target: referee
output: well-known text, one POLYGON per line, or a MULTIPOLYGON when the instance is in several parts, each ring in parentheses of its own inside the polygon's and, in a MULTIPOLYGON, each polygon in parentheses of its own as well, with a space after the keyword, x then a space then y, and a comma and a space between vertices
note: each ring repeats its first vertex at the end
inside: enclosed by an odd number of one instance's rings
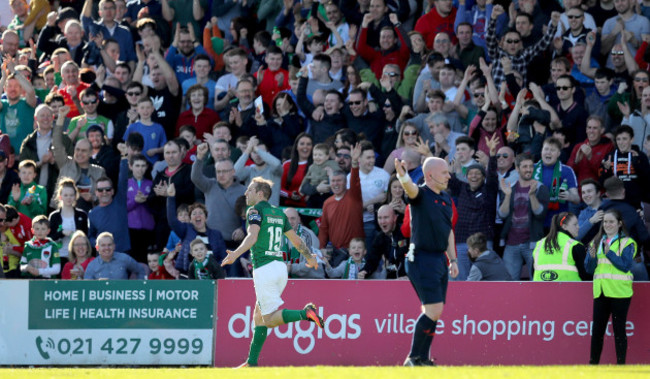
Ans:
POLYGON ((407 172, 405 162, 394 159, 398 178, 408 197, 411 205, 411 242, 406 261, 406 272, 422 304, 423 312, 416 322, 410 353, 403 366, 426 366, 435 365, 429 358, 429 352, 438 320, 442 313, 445 301, 449 274, 455 279, 459 272, 457 263, 452 224, 452 199, 445 191, 450 179, 449 169, 446 161, 440 158, 428 157, 423 164, 424 184, 419 186, 412 182, 407 172), (448 270, 445 251, 449 257, 451 265, 448 270))

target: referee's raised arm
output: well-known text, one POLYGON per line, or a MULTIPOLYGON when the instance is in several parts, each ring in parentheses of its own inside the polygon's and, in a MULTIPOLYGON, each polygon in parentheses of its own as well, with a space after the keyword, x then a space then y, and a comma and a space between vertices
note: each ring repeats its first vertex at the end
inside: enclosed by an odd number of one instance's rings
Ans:
POLYGON ((401 161, 397 158, 395 158, 395 166, 397 174, 398 179, 408 197, 412 199, 416 197, 418 193, 419 189, 417 185, 413 182, 408 174, 406 167, 406 163, 403 161, 401 161))

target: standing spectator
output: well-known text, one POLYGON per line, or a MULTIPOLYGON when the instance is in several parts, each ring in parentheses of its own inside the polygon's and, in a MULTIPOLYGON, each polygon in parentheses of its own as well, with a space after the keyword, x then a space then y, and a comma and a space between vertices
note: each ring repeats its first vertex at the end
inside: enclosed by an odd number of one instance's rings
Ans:
POLYGON ((381 78, 383 73, 383 69, 386 64, 397 64, 403 72, 409 59, 410 52, 402 34, 398 27, 400 23, 395 14, 390 17, 393 27, 384 27, 380 30, 379 47, 378 49, 371 47, 368 43, 368 27, 372 19, 371 13, 364 15, 364 20, 361 26, 361 30, 357 46, 357 51, 359 55, 369 63, 371 68, 377 79, 381 78))
MULTIPOLYGON (((334 134, 341 129, 346 128, 346 122, 342 110, 344 103, 344 98, 342 94, 334 89, 327 90, 323 104, 315 104, 308 100, 307 96, 308 92, 307 89, 309 84, 313 81, 307 77, 307 67, 303 67, 299 73, 300 78, 297 95, 297 101, 299 106, 303 113, 307 116, 310 123, 310 129, 314 136, 314 142, 319 143, 323 142, 330 136, 334 134)), ((315 62, 318 62, 319 54, 315 59, 314 67, 318 67, 315 62)))
POLYGON ((32 220, 28 217, 16 210, 16 208, 10 205, 5 205, 5 220, 4 225, 8 228, 4 232, 8 239, 8 243, 5 247, 4 254, 8 254, 8 261, 7 268, 3 267, 4 274, 6 278, 18 278, 21 276, 19 263, 23 253, 25 243, 33 237, 32 227, 31 229, 32 220))
POLYGON ((254 136, 249 139, 246 149, 234 164, 235 176, 239 182, 243 182, 245 186, 249 185, 253 178, 257 177, 261 177, 270 181, 273 183, 271 195, 268 202, 272 205, 278 206, 280 201, 281 181, 283 170, 281 161, 270 153, 268 151, 266 146, 257 139, 258 138, 254 136), (250 165, 245 165, 249 159, 254 162, 250 165))
POLYGON ((85 89, 80 93, 81 105, 81 109, 83 110, 83 114, 72 118, 68 128, 67 133, 71 141, 74 143, 86 137, 86 130, 92 125, 99 125, 103 130, 103 134, 107 136, 109 140, 112 140, 114 135, 114 129, 113 122, 108 118, 98 114, 97 110, 99 102, 99 95, 91 89, 85 89))
POLYGON ((153 188, 151 179, 145 178, 145 174, 149 166, 148 162, 142 154, 133 155, 129 160, 129 167, 133 176, 128 179, 127 188, 127 197, 126 201, 129 232, 132 248, 132 255, 138 262, 143 262, 150 249, 151 243, 154 239, 153 231, 155 223, 153 216, 146 205, 147 199, 153 188))
POLYGON ((91 153, 90 162, 104 168, 107 176, 114 182, 117 182, 119 173, 119 163, 120 157, 113 148, 108 143, 102 127, 98 125, 92 125, 85 131, 86 138, 91 146, 91 153))
MULTIPOLYGON (((484 49, 485 41, 478 38, 476 39, 483 43, 476 44, 473 35, 474 27, 468 22, 464 22, 460 23, 457 23, 456 30, 456 35, 458 39, 458 43, 455 48, 455 52, 461 62, 465 68, 469 67, 470 65, 479 66, 479 58, 484 57, 486 54, 484 49)), ((482 27, 484 31, 485 24, 482 27)))
POLYGON ((553 217, 550 230, 546 237, 538 241, 533 252, 533 258, 534 262, 533 269, 534 271, 532 280, 548 282, 553 281, 578 281, 591 279, 584 269, 584 263, 586 255, 585 247, 579 241, 575 239, 578 235, 579 230, 578 219, 572 212, 562 212, 553 217))
POLYGON ((300 187, 303 181, 309 167, 313 162, 312 157, 313 139, 309 134, 301 133, 296 139, 292 147, 290 160, 283 163, 283 172, 281 186, 281 203, 288 206, 306 207, 306 199, 304 195, 299 192, 300 187))
POLYGON ((203 141, 203 134, 211 132, 213 127, 220 119, 217 113, 207 106, 210 104, 209 91, 203 84, 195 84, 187 89, 187 102, 190 109, 181 113, 176 123, 176 128, 175 135, 180 135, 180 127, 187 125, 192 125, 196 130, 196 138, 203 141))
POLYGON ((488 248, 489 241, 483 233, 479 232, 469 236, 467 242, 469 258, 473 263, 466 281, 507 281, 512 280, 510 276, 503 260, 493 251, 488 248))
POLYGON ((19 170, 20 184, 15 184, 12 188, 12 193, 7 204, 14 206, 20 212, 31 218, 40 215, 46 214, 48 199, 46 188, 39 185, 33 180, 36 178, 36 163, 31 160, 25 160, 19 163, 19 170))
POLYGON ((190 256, 194 256, 193 251, 194 240, 198 239, 206 245, 206 252, 210 253, 218 262, 226 257, 226 247, 221 232, 217 230, 209 228, 206 223, 208 216, 207 208, 202 203, 195 203, 189 207, 190 223, 180 222, 176 217, 175 187, 173 183, 167 187, 167 200, 166 209, 168 222, 170 227, 179 238, 182 246, 176 260, 176 268, 183 274, 188 274, 193 268, 190 256))
POLYGON ((488 238, 488 248, 492 249, 492 240, 494 236, 494 230, 493 226, 496 213, 496 201, 499 184, 496 166, 498 161, 494 156, 496 152, 496 144, 494 138, 488 142, 490 146, 490 157, 487 172, 481 164, 472 164, 466 168, 467 182, 462 181, 452 174, 448 184, 449 194, 457 200, 458 222, 455 229, 456 244, 455 244, 459 262, 459 273, 456 280, 463 281, 467 280, 471 266, 467 252, 467 245, 465 241, 474 233, 481 232, 488 238))
POLYGON ((492 14, 488 26, 486 37, 488 56, 493 63, 492 74, 495 84, 499 85, 505 78, 501 61, 501 57, 508 57, 512 62, 512 68, 526 78, 529 64, 532 60, 549 46, 556 31, 560 15, 558 12, 553 12, 551 16, 551 23, 543 37, 534 45, 524 49, 522 41, 522 37, 517 31, 513 30, 506 33, 501 40, 501 47, 497 41, 496 28, 497 18, 504 13, 503 7, 497 4, 493 8, 492 14))
MULTIPOLYGON (((632 32, 625 41, 633 57, 636 53, 636 49, 641 45, 643 34, 650 34, 650 21, 643 16, 635 13, 635 9, 634 0, 617 0, 613 2, 618 15, 610 18, 605 21, 602 29, 601 54, 605 55, 609 53, 615 43, 620 43, 623 39, 623 32, 627 31, 632 32)), ((611 67, 611 61, 607 64, 611 67)))
POLYGON ((456 18, 456 9, 453 5, 451 0, 434 0, 435 7, 432 6, 430 11, 419 18, 416 23, 414 30, 420 32, 424 37, 428 48, 432 49, 435 36, 440 32, 445 32, 453 39, 453 43, 456 44, 456 39, 454 35, 454 22, 456 18))
POLYGON ((404 366, 429 366, 435 364, 430 361, 429 350, 437 323, 442 313, 446 297, 448 277, 456 278, 458 274, 458 268, 452 223, 452 199, 445 191, 450 177, 448 165, 442 158, 427 158, 423 166, 425 181, 424 185, 418 186, 407 177, 405 163, 396 160, 395 165, 398 177, 411 203, 411 219, 412 234, 410 247, 406 259, 406 271, 422 305, 422 312, 415 324, 411 349, 404 366), (446 265, 449 257, 450 267, 446 265))
POLYGON ((633 148, 632 143, 634 136, 634 132, 630 126, 622 125, 616 129, 614 133, 616 144, 616 148, 604 157, 601 164, 600 181, 603 182, 613 175, 623 181, 625 185, 626 199, 630 204, 639 210, 641 202, 649 200, 648 191, 648 179, 650 176, 650 165, 647 157, 644 153, 633 148))
POLYGON ((633 144, 642 147, 648 136, 650 136, 650 125, 648 124, 650 121, 650 87, 644 87, 641 97, 641 106, 640 110, 634 109, 627 103, 623 103, 619 105, 623 118, 621 124, 630 126, 634 132, 633 144))
POLYGON ((174 72, 178 83, 182 83, 186 80, 195 76, 194 69, 194 63, 198 55, 207 55, 207 53, 195 36, 194 28, 190 26, 182 26, 177 22, 173 41, 166 54, 165 59, 174 72))
POLYGON ((163 151, 164 147, 167 142, 167 138, 163 126, 151 119, 154 112, 154 104, 150 98, 143 98, 138 102, 137 109, 139 120, 128 126, 123 138, 126 140, 130 134, 136 132, 142 135, 144 139, 144 145, 143 150, 149 162, 153 164, 160 160, 160 155, 163 151))
POLYGON ((55 277, 60 273, 61 267, 57 244, 47 236, 50 231, 49 222, 46 216, 40 215, 33 219, 32 224, 32 230, 35 236, 25 244, 23 254, 21 260, 21 270, 23 278, 32 279, 40 278, 41 279, 49 279, 55 277))
POLYGON ((110 0, 101 0, 99 6, 99 14, 101 19, 97 21, 92 20, 92 0, 85 0, 81 19, 85 33, 92 38, 99 34, 103 39, 110 38, 116 41, 119 45, 119 60, 128 64, 131 70, 135 67, 136 57, 132 35, 129 29, 123 25, 119 24, 119 20, 116 20, 116 1, 110 0))
POLYGON ((265 61, 267 68, 262 70, 262 68, 257 72, 254 75, 258 83, 258 92, 267 106, 271 106, 276 95, 280 92, 290 89, 289 82, 289 72, 281 67, 283 55, 282 52, 277 46, 270 45, 267 49, 265 57, 265 61))
POLYGON ((80 115, 83 109, 81 105, 79 95, 84 90, 90 86, 79 79, 79 67, 74 61, 66 61, 61 67, 61 75, 63 80, 64 86, 58 89, 58 93, 64 98, 65 105, 71 108, 67 116, 69 119, 80 115))
POLYGON ((243 76, 247 74, 248 56, 244 50, 240 48, 234 48, 223 55, 229 71, 229 73, 220 76, 216 83, 214 90, 215 94, 214 110, 221 112, 227 106, 229 102, 236 97, 235 88, 243 76))
POLYGON ((19 152, 23 141, 33 130, 34 109, 36 105, 36 96, 35 91, 30 82, 24 77, 22 73, 12 73, 8 68, 0 67, 0 96, 3 91, 6 95, 6 99, 0 99, 0 131, 8 136, 14 151, 19 152))
POLYGON ((361 188, 359 177, 359 168, 361 153, 361 147, 359 143, 352 149, 352 164, 349 189, 345 188, 346 175, 340 171, 334 172, 330 177, 330 183, 332 195, 324 202, 318 236, 321 250, 330 247, 334 249, 334 254, 330 258, 330 264, 335 267, 343 260, 348 259, 347 254, 340 254, 341 249, 349 246, 351 239, 364 236, 363 213, 363 204, 361 188), (340 220, 348 220, 341 224, 340 220))
POLYGON ((384 134, 384 126, 386 123, 384 111, 380 109, 372 112, 368 107, 367 93, 363 90, 358 88, 350 92, 348 101, 342 112, 346 120, 347 126, 357 134, 363 133, 368 141, 370 141, 377 152, 381 151, 382 141, 384 134))
POLYGON ((300 133, 305 131, 305 119, 299 112, 298 106, 290 94, 286 92, 280 92, 274 99, 272 104, 270 117, 265 119, 266 127, 259 128, 259 138, 273 155, 277 158, 281 160, 284 148, 292 146, 293 142, 300 133))
POLYGON ((190 247, 192 259, 189 265, 187 273, 188 273, 188 279, 209 280, 225 279, 225 274, 223 269, 213 254, 208 254, 207 246, 201 238, 197 238, 191 242, 190 247))
MULTIPOLYGON (((52 150, 52 131, 55 112, 48 106, 43 104, 38 106, 35 112, 36 130, 24 139, 21 146, 19 159, 22 161, 27 160, 32 160, 36 163, 38 170, 36 181, 39 185, 45 187, 49 195, 53 194, 59 174, 58 168, 56 166, 54 156, 52 150)), ((66 151, 71 152, 72 146, 69 142, 66 147, 66 151)))
POLYGON ((258 135, 259 126, 255 118, 256 108, 254 104, 255 90, 254 78, 242 78, 237 84, 236 88, 237 97, 236 101, 230 102, 224 111, 228 118, 228 122, 232 125, 235 137, 242 135, 249 136, 258 135))
POLYGON ((196 84, 200 85, 208 90, 207 102, 204 106, 213 110, 215 105, 215 87, 217 83, 209 77, 212 67, 212 63, 207 55, 199 54, 194 59, 194 64, 193 68, 194 76, 181 82, 182 92, 184 99, 185 109, 191 107, 190 101, 189 90, 191 88, 196 84))
POLYGON ((549 197, 548 210, 544 223, 544 228, 547 229, 551 226, 551 218, 557 213, 568 211, 569 207, 568 202, 575 204, 580 203, 580 198, 578 194, 576 176, 572 169, 559 161, 562 148, 562 143, 557 139, 553 137, 549 137, 544 141, 542 151, 542 157, 540 161, 536 163, 533 175, 535 180, 544 184, 549 189, 550 199, 549 197))
POLYGON ((603 120, 597 116, 588 116, 586 123, 586 140, 575 145, 568 161, 567 165, 573 168, 579 183, 587 179, 599 179, 599 170, 602 162, 605 158, 614 148, 612 141, 603 135, 605 131, 603 120))
MULTIPOLYGON (((73 243, 72 238, 73 234, 77 231, 83 232, 84 239, 88 230, 88 217, 86 212, 75 207, 79 195, 78 190, 73 180, 64 177, 59 183, 55 197, 57 200, 57 209, 49 214, 50 230, 49 237, 60 245, 59 254, 62 260, 74 260, 70 251, 69 246, 73 243)), ((86 252, 90 257, 91 251, 89 243, 89 250, 86 252)), ((63 261, 64 267, 63 273, 65 274, 65 263, 63 261)))
POLYGON ((115 245, 121 252, 129 252, 131 249, 131 245, 128 227, 128 222, 123 222, 128 219, 127 212, 128 170, 128 162, 124 150, 120 166, 119 178, 115 187, 109 177, 104 177, 97 180, 97 185, 95 190, 98 203, 88 214, 89 226, 88 236, 91 242, 100 244, 98 235, 108 232, 115 236, 115 245), (116 220, 123 220, 117 223, 116 220))
MULTIPOLYGON (((391 205, 382 205, 377 212, 377 222, 380 228, 380 232, 375 235, 372 247, 366 257, 366 263, 361 269, 360 274, 363 273, 364 278, 369 277, 375 272, 386 271, 385 279, 395 279, 403 277, 406 275, 404 263, 404 257, 408 251, 409 239, 403 236, 398 226, 398 214, 391 205)), ((399 181, 394 182, 399 185, 399 181)))
MULTIPOLYGON (((389 174, 381 168, 375 166, 375 152, 372 144, 368 141, 360 141, 361 155, 359 158, 359 175, 361 186, 363 206, 364 210, 363 215, 364 230, 366 246, 371 246, 373 240, 376 233, 376 223, 374 215, 374 210, 375 204, 380 204, 384 202, 386 198, 386 192, 388 188, 389 174)), ((352 174, 348 174, 347 180, 349 189, 352 185, 352 174)))
POLYGON ((632 287, 633 276, 630 270, 637 252, 637 243, 629 237, 621 213, 615 210, 611 210, 606 212, 599 232, 589 245, 589 255, 586 261, 587 270, 594 273, 593 288, 594 303, 593 312, 593 331, 591 341, 590 364, 598 364, 600 360, 606 328, 611 314, 615 341, 617 364, 625 364, 627 348, 626 324, 627 316, 633 292, 632 287))
MULTIPOLYGON (((588 114, 602 118, 605 131, 609 133, 613 130, 613 123, 609 114, 607 111, 609 102, 610 100, 616 92, 616 88, 614 85, 614 75, 612 70, 605 68, 597 69, 594 78, 594 85, 596 90, 591 93, 585 100, 585 108, 588 114)), ((633 120, 628 118, 629 119, 622 122, 626 123, 633 120)), ((647 95, 650 101, 650 89, 647 95)), ((649 109, 647 105, 645 109, 649 109)), ((634 116, 637 116, 636 111, 634 116)))
POLYGON ((192 167, 182 162, 183 157, 181 150, 180 143, 176 140, 171 140, 166 143, 164 147, 164 160, 168 167, 160 172, 154 177, 152 185, 153 190, 149 195, 146 203, 153 215, 156 222, 154 233, 156 237, 156 250, 160 250, 161 246, 165 246, 166 238, 169 234, 168 221, 166 217, 166 208, 167 186, 173 183, 175 186, 175 196, 177 204, 190 204, 194 203, 195 197, 195 190, 194 185, 191 179, 191 173, 192 167))
POLYGON ((8 169, 9 160, 6 152, 1 150, 0 151, 0 204, 6 204, 10 195, 12 188, 14 184, 19 184, 20 180, 16 172, 12 169, 8 169))
POLYGON ((62 48, 66 49, 69 54, 69 58, 78 66, 82 65, 82 60, 88 49, 88 47, 84 40, 84 30, 79 20, 76 12, 71 13, 62 11, 59 15, 57 20, 56 15, 51 13, 48 16, 47 26, 42 30, 38 38, 37 48, 48 56, 53 59, 57 49, 62 48), (63 32, 63 35, 58 34, 59 30, 63 32))
POLYGON ((599 209, 602 203, 602 200, 600 195, 602 187, 599 182, 593 179, 586 179, 580 182, 582 198, 582 202, 586 204, 586 208, 582 209, 578 217, 579 231, 577 239, 582 241, 586 235, 594 224, 601 222, 604 212, 599 209))
POLYGON ((499 216, 504 220, 504 224, 501 236, 505 243, 505 248, 503 258, 512 280, 519 280, 521 276, 521 270, 524 262, 528 267, 528 271, 532 272, 533 259, 532 255, 534 244, 544 236, 544 224, 549 198, 548 188, 544 184, 533 178, 534 164, 533 158, 528 154, 517 155, 515 162, 519 178, 516 183, 510 184, 501 178, 500 188, 504 196, 498 212, 499 216))
MULTIPOLYGON (((207 226, 222 233, 227 248, 231 249, 237 246, 244 237, 244 231, 241 224, 240 215, 235 212, 235 201, 245 193, 246 187, 235 181, 235 171, 232 161, 225 157, 215 163, 216 179, 205 176, 204 171, 208 152, 207 143, 197 146, 197 154, 195 163, 191 166, 191 180, 198 190, 205 194, 205 202, 208 209, 220 210, 216 212, 212 212, 208 215, 207 226)), ((237 267, 236 276, 241 276, 243 272, 240 265, 234 265, 230 267, 237 267)))
POLYGON ((116 247, 113 236, 110 232, 102 232, 97 238, 96 248, 98 252, 98 257, 88 264, 84 277, 85 280, 95 280, 99 279, 118 280, 126 280, 133 276, 137 279, 141 280, 146 278, 146 271, 143 265, 137 262, 127 254, 115 251, 116 247))

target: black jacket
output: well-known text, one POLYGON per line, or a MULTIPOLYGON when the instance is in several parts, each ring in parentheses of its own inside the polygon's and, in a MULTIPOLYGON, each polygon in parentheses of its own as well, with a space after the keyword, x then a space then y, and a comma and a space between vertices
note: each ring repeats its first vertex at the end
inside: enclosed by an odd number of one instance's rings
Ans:
POLYGON ((377 270, 382 258, 386 259, 388 269, 387 278, 394 278, 406 275, 404 261, 405 256, 409 248, 409 239, 402 235, 399 225, 397 223, 394 230, 390 236, 381 231, 377 233, 373 241, 372 248, 368 253, 366 257, 366 263, 361 271, 366 271, 368 277, 377 270), (390 270, 391 266, 394 266, 395 270, 390 270))
MULTIPOLYGON (((61 227, 62 223, 61 209, 58 209, 49 214, 50 232, 49 236, 53 241, 58 241, 64 237, 61 227)), ((75 208, 74 213, 75 229, 83 231, 87 236, 88 232, 88 216, 86 212, 80 209, 75 208)))

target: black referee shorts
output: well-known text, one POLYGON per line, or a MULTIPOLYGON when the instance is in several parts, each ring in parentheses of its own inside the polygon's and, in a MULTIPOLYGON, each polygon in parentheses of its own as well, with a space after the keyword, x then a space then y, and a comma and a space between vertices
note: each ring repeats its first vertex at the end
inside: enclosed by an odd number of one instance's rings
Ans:
POLYGON ((445 303, 449 276, 446 257, 446 254, 436 254, 417 252, 413 262, 406 260, 406 272, 422 304, 426 304, 445 303))

